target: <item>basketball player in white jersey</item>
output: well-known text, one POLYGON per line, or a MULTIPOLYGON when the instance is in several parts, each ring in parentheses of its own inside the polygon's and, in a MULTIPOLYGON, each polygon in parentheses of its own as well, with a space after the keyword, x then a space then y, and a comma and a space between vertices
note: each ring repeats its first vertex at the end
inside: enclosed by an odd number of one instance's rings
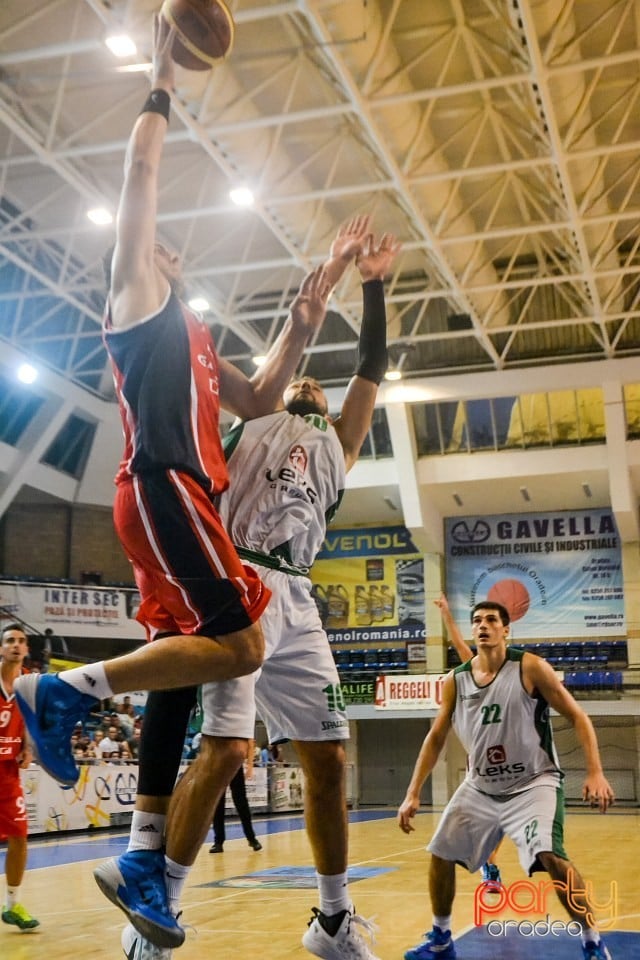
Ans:
POLYGON ((472 634, 478 653, 447 676, 443 688, 443 703, 420 751, 405 798, 398 812, 398 824, 406 834, 414 830, 411 822, 420 806, 420 790, 436 763, 452 726, 469 756, 468 774, 449 802, 428 847, 432 855, 429 882, 434 921, 423 942, 405 953, 405 960, 453 960, 456 955, 450 928, 455 888, 455 865, 459 863, 472 872, 478 870, 501 838, 507 834, 515 843, 522 867, 529 875, 541 869, 566 886, 556 891, 563 906, 582 929, 583 960, 611 960, 611 956, 599 934, 585 894, 585 884, 563 849, 563 776, 555 750, 549 714, 550 707, 566 718, 573 726, 585 756, 587 773, 582 797, 605 813, 615 796, 603 773, 596 736, 591 720, 571 696, 549 664, 533 654, 508 648, 509 614, 503 606, 488 600, 476 604, 471 614, 472 634))
MULTIPOLYGON (((313 599, 308 571, 323 542, 327 523, 340 503, 347 471, 354 465, 370 426, 378 388, 387 366, 386 327, 383 282, 400 248, 394 237, 384 234, 377 244, 369 234, 364 240, 356 261, 362 282, 364 305, 356 374, 349 383, 339 418, 330 420, 325 393, 315 380, 306 376, 290 384, 284 395, 284 410, 237 425, 224 440, 230 478, 229 490, 219 501, 220 514, 242 560, 254 566, 273 596, 261 621, 267 646, 262 670, 237 682, 212 683, 202 687, 203 725, 199 755, 180 782, 172 798, 167 829, 167 851, 174 875, 182 872, 182 879, 175 891, 167 881, 172 910, 178 910, 177 894, 206 837, 213 809, 219 770, 233 759, 239 764, 254 733, 256 709, 265 723, 269 742, 292 740, 305 774, 305 818, 318 878, 319 902, 302 942, 311 953, 329 960, 376 960, 360 930, 372 932, 371 924, 354 913, 347 886, 347 818, 344 740, 350 735, 336 666, 313 599), (201 799, 199 822, 191 817, 192 844, 183 841, 184 831, 178 829, 184 795, 196 790, 201 799)), ((137 960, 167 960, 172 951, 155 947, 129 926, 122 935, 125 954, 137 960)))

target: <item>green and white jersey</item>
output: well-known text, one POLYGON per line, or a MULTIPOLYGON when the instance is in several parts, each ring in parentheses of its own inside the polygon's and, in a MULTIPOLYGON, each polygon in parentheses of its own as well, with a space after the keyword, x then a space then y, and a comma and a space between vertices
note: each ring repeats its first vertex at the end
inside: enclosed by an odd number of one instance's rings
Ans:
POLYGON ((474 679, 470 660, 455 669, 456 703, 451 723, 468 754, 468 771, 466 777, 478 790, 493 795, 517 793, 535 778, 557 785, 563 777, 553 741, 548 704, 540 694, 529 695, 523 685, 521 675, 523 651, 507 648, 506 660, 493 680, 484 686, 479 686, 474 679))
POLYGON ((323 417, 313 414, 302 417, 281 411, 270 415, 241 423, 234 427, 223 441, 230 479, 229 488, 220 496, 219 509, 224 523, 242 558, 283 569, 292 568, 292 572, 307 572, 324 541, 327 525, 337 510, 344 491, 346 469, 343 449, 333 426, 323 417))

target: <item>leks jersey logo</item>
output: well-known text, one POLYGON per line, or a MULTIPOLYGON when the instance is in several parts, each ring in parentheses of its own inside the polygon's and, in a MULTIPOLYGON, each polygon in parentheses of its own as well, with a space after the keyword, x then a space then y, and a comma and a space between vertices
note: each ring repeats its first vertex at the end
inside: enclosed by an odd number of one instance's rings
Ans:
POLYGON ((524 773, 525 767, 524 763, 518 762, 507 762, 507 752, 503 745, 497 744, 486 749, 486 766, 477 766, 475 769, 477 775, 481 777, 494 778, 509 778, 516 774, 524 773))
POLYGON ((300 499, 306 499, 313 504, 318 500, 318 494, 305 477, 308 465, 308 455, 306 449, 300 444, 295 444, 290 449, 288 456, 289 466, 283 466, 275 473, 270 467, 266 472, 266 477, 274 488, 280 482, 280 489, 290 496, 300 499))
POLYGON ((502 763, 506 762, 506 751, 502 745, 495 745, 487 749, 487 761, 491 764, 502 763))
POLYGON ((302 474, 306 472, 308 461, 308 457, 305 449, 301 444, 296 444, 291 449, 289 453, 289 461, 295 470, 302 474))

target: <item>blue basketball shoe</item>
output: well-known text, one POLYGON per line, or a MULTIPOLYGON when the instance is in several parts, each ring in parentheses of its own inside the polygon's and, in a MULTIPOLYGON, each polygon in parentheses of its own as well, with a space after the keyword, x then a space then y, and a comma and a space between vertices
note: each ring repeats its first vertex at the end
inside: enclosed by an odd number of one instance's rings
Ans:
POLYGON ((169 909, 164 878, 165 864, 164 853, 160 850, 137 850, 126 852, 119 857, 104 862, 94 870, 94 876, 99 887, 106 897, 126 914, 130 922, 143 937, 158 948, 173 948, 181 946, 185 938, 185 932, 169 909))
POLYGON ((75 727, 99 701, 90 695, 84 694, 59 678, 57 674, 37 674, 31 673, 17 678, 13 683, 16 699, 33 743, 35 759, 48 774, 62 785, 71 786, 76 783, 79 773, 72 754, 70 737, 75 727))
POLYGON ((482 874, 482 883, 492 886, 499 886, 502 882, 499 868, 496 864, 489 862, 485 862, 481 868, 482 874))
POLYGON ((582 946, 583 956, 583 960, 612 960, 610 953, 601 938, 597 943, 589 941, 582 946))
POLYGON ((448 960, 455 960, 456 954, 453 940, 450 931, 443 931, 438 927, 434 926, 431 931, 426 933, 424 941, 415 947, 405 952, 404 956, 404 960, 448 960))

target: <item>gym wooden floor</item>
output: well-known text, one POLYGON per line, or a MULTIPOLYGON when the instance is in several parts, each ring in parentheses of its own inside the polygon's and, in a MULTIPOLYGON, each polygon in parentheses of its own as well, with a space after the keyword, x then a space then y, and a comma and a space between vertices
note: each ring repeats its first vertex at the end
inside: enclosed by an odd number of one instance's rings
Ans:
MULTIPOLYGON (((230 819, 224 853, 212 856, 204 845, 185 887, 183 921, 190 926, 185 944, 173 956, 182 960, 229 960, 237 956, 274 960, 309 957, 299 941, 316 902, 315 889, 271 885, 277 877, 254 877, 257 871, 311 867, 309 848, 300 818, 256 818, 255 826, 264 850, 253 852, 230 819), (254 878, 251 886, 215 885, 232 878, 254 878)), ((31 838, 30 865, 23 886, 24 904, 42 923, 31 935, 0 923, 0 959, 5 960, 69 960, 80 957, 92 960, 121 960, 120 933, 125 917, 101 896, 92 875, 92 865, 124 850, 127 834, 98 831, 84 836, 31 838)), ((351 866, 372 874, 350 885, 357 912, 367 918, 374 916, 380 928, 374 952, 383 960, 399 960, 407 948, 418 942, 432 920, 427 895, 427 854, 424 849, 440 813, 422 813, 416 819, 416 832, 408 838, 399 831, 392 810, 355 811, 350 832, 351 866)), ((570 807, 566 819, 565 848, 586 879, 593 881, 595 898, 604 903, 609 897, 611 880, 617 881, 617 919, 614 930, 637 931, 622 960, 640 957, 640 811, 615 808, 605 816, 570 807)), ((471 877, 460 869, 453 921, 454 935, 473 926, 473 896, 480 875, 471 877)), ((525 879, 512 844, 506 840, 499 854, 504 883, 525 879)), ((548 911, 553 919, 567 919, 553 895, 549 895, 548 911)), ((542 955, 552 960, 554 946, 548 939, 542 955)))

